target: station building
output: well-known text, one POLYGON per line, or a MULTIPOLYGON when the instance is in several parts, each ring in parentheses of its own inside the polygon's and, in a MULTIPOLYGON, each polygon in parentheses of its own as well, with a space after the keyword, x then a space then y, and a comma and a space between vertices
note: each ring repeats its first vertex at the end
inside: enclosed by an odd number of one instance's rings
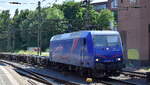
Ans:
POLYGON ((100 10, 106 8, 107 8, 113 11, 117 12, 118 16, 117 19, 118 25, 117 30, 118 28, 118 31, 124 32, 126 36, 124 37, 126 38, 125 40, 127 49, 128 59, 133 60, 140 60, 140 64, 143 65, 149 64, 150 62, 150 0, 109 0, 105 2, 93 3, 92 3, 94 7, 96 10, 100 10))

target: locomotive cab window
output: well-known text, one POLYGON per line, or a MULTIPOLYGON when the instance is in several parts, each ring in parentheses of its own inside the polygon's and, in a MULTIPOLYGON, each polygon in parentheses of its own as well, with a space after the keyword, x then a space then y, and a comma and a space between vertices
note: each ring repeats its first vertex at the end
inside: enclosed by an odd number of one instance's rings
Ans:
POLYGON ((116 46, 120 44, 119 37, 120 36, 114 35, 94 35, 93 38, 94 46, 96 47, 109 46, 116 46))

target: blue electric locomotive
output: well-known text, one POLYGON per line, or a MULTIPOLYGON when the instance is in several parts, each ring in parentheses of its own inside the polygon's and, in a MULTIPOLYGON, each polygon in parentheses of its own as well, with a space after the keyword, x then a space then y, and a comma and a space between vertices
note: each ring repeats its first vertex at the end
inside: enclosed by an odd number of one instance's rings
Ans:
POLYGON ((72 69, 77 69, 81 71, 88 72, 88 74, 89 74, 100 77, 103 76, 113 76, 117 74, 118 75, 121 70, 124 66, 123 59, 123 49, 121 40, 119 32, 115 31, 78 31, 80 32, 76 32, 61 34, 53 36, 50 41, 50 56, 49 60, 62 66, 67 66, 72 69))

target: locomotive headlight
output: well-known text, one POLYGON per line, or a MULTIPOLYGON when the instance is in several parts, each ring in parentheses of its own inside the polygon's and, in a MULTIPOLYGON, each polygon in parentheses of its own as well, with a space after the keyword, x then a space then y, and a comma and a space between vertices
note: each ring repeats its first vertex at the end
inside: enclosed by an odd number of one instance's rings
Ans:
POLYGON ((121 58, 117 58, 118 61, 121 61, 121 58))
POLYGON ((96 61, 99 61, 99 59, 96 59, 96 61))

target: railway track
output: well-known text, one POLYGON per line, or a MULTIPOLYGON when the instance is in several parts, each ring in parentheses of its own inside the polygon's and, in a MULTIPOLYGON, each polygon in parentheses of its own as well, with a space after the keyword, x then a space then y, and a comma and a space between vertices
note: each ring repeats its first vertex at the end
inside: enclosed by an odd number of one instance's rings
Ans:
POLYGON ((145 73, 136 72, 123 70, 122 73, 123 74, 134 76, 141 77, 143 78, 147 76, 147 74, 145 73))
MULTIPOLYGON (((108 79, 113 82, 118 82, 118 85, 120 84, 121 85, 137 85, 137 84, 132 82, 121 80, 109 78, 108 79)), ((114 85, 113 83, 112 85, 114 85)))
POLYGON ((26 80, 32 85, 38 85, 36 83, 30 80, 26 80))
POLYGON ((53 85, 53 83, 49 81, 49 79, 53 80, 65 85, 79 85, 79 84, 71 82, 61 79, 56 78, 49 75, 45 75, 41 73, 39 73, 29 70, 21 68, 13 64, 6 61, 0 60, 0 62, 7 64, 17 69, 16 71, 20 74, 24 76, 28 77, 39 82, 49 85, 53 85))
POLYGON ((136 77, 146 79, 149 83, 150 79, 150 72, 145 73, 137 72, 129 71, 123 70, 121 74, 126 75, 132 77, 136 77))
MULTIPOLYGON (((53 77, 49 76, 51 75, 46 75, 42 73, 37 72, 26 69, 21 68, 15 65, 10 62, 5 61, 1 60, 0 61, 1 62, 7 64, 17 69, 15 70, 20 74, 24 76, 28 77, 39 82, 43 83, 47 85, 53 85, 53 84, 52 80, 51 82, 47 80, 49 79, 53 80, 59 83, 66 85, 80 85, 76 83, 75 83, 60 79, 53 77)), ((105 79, 107 80, 101 79, 97 80, 97 84, 98 83, 106 85, 136 85, 136 84, 129 82, 115 79, 109 78, 105 79)), ((36 84, 30 81, 29 81, 32 85, 36 85, 36 84)))
MULTIPOLYGON (((10 65, 18 69, 17 71, 19 71, 17 72, 23 75, 38 81, 41 82, 45 83, 46 84, 52 85, 52 82, 47 81, 47 79, 50 79, 64 84, 69 85, 78 85, 78 83, 75 83, 61 79, 56 78, 49 75, 46 75, 41 73, 37 73, 37 72, 26 69, 21 68, 14 65, 6 61, 0 61, 2 62, 10 65), (27 72, 24 72, 25 71, 27 72)), ((136 85, 136 84, 131 82, 115 79, 109 78, 105 80, 101 79, 103 80, 98 80, 100 84, 101 83, 105 85, 136 85), (120 84, 113 84, 113 82, 118 83, 120 84)), ((137 72, 125 71, 125 70, 120 73, 126 76, 134 77, 138 77, 142 79, 144 78, 145 79, 149 81, 150 79, 150 73, 141 73, 137 72)), ((2 58, 8 60, 17 62, 19 61, 27 63, 29 61, 24 61, 23 57, 24 58, 28 58, 30 59, 30 57, 26 57, 27 55, 22 56, 22 55, 7 54, 3 54, 1 55, 5 58, 2 58)), ((32 62, 34 63, 34 60, 36 60, 36 58, 34 59, 33 60, 31 55, 31 60, 30 60, 31 62, 29 64, 32 62)), ((24 59, 27 60, 29 59, 24 59)), ((36 63, 35 65, 37 65, 36 63)), ((33 83, 32 81, 31 83, 33 83)), ((35 85, 34 83, 33 85, 35 85)))
POLYGON ((106 79, 96 80, 97 83, 101 83, 105 85, 138 85, 135 83, 131 82, 117 79, 109 78, 104 78, 106 79))

